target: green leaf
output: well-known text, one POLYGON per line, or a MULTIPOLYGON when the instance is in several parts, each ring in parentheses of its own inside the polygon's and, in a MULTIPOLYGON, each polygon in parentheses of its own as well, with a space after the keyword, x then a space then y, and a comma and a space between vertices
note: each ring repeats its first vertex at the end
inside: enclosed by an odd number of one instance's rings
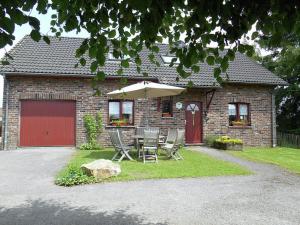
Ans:
POLYGON ((225 72, 228 68, 229 67, 228 58, 226 57, 224 57, 222 61, 220 67, 221 65, 222 71, 223 72, 225 72))
POLYGON ((104 81, 106 76, 106 74, 102 71, 98 71, 96 74, 97 80, 102 81, 104 81))
POLYGON ((127 58, 126 60, 122 60, 121 62, 121 66, 125 68, 128 68, 129 66, 129 61, 127 58))
POLYGON ((90 68, 92 72, 95 72, 97 69, 98 65, 97 61, 93 61, 91 64, 90 68))
POLYGON ((187 86, 188 88, 192 88, 194 85, 194 83, 190 80, 189 82, 188 80, 187 86))
POLYGON ((97 54, 97 48, 94 46, 90 46, 89 51, 89 55, 91 58, 95 58, 97 54))
POLYGON ((199 73, 200 71, 200 67, 197 65, 193 65, 192 68, 191 68, 194 73, 199 73))
POLYGON ((7 60, 3 60, 2 62, 1 60, 1 64, 5 66, 5 65, 9 65, 10 64, 7 60))
POLYGON ((79 62, 80 62, 81 66, 85 66, 86 64, 86 62, 85 58, 81 58, 79 62))
POLYGON ((215 57, 213 56, 208 56, 206 59, 207 64, 210 65, 214 65, 215 57))
POLYGON ((99 65, 102 66, 106 65, 105 64, 105 61, 106 59, 104 51, 102 51, 99 49, 98 49, 96 57, 97 60, 99 65))
POLYGON ((121 68, 117 70, 117 73, 119 76, 123 74, 123 69, 121 68))
POLYGON ((244 53, 246 51, 245 46, 246 45, 241 44, 238 46, 238 50, 240 53, 244 53))
POLYGON ((219 78, 221 73, 221 69, 219 68, 214 68, 214 76, 215 78, 219 78))
POLYGON ((135 63, 138 65, 141 65, 142 63, 141 58, 140 57, 136 57, 135 59, 135 63))
POLYGON ((50 40, 48 36, 43 36, 43 40, 48 44, 50 44, 50 40))
POLYGON ((10 16, 13 22, 14 21, 17 25, 21 25, 26 23, 27 22, 28 22, 27 16, 26 16, 19 10, 17 9, 13 11, 10 15, 10 16))
POLYGON ((109 38, 114 38, 116 35, 116 30, 111 30, 108 35, 109 38))
POLYGON ((251 38, 253 40, 257 38, 259 34, 256 30, 255 32, 252 33, 251 38))
POLYGON ((233 61, 235 58, 235 52, 231 49, 230 49, 227 51, 227 55, 230 61, 233 61))
POLYGON ((160 49, 159 48, 158 46, 152 46, 151 50, 156 53, 158 53, 160 49))
POLYGON ((28 19, 29 23, 34 29, 39 30, 40 28, 40 22, 37 18, 29 16, 28 19))
POLYGON ((31 38, 35 41, 37 42, 40 41, 41 37, 41 36, 40 32, 36 30, 32 30, 30 34, 31 38))
POLYGON ((0 26, 1 27, 9 33, 12 34, 14 31, 15 27, 14 22, 10 19, 6 17, 4 17, 1 19, 0 26))

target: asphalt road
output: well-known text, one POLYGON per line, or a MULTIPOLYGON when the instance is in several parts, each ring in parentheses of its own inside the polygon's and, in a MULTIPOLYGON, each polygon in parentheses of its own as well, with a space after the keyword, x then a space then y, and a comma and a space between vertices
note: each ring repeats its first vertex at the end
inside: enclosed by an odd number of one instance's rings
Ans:
POLYGON ((218 225, 222 224, 289 225, 300 225, 300 176, 292 174, 275 166, 250 162, 236 158, 223 152, 197 147, 196 149, 226 160, 236 162, 254 171, 255 175, 180 179, 151 180, 88 185, 67 188, 54 185, 54 176, 65 164, 74 152, 70 149, 31 149, 0 152, 0 225, 22 224, 31 225, 63 225, 116 224, 205 224, 218 225))

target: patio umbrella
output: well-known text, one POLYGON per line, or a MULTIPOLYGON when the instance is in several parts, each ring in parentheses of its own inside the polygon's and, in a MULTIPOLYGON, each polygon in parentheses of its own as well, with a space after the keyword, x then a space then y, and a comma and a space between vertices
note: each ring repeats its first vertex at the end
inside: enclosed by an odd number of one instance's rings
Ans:
MULTIPOLYGON (((182 88, 163 84, 156 83, 148 81, 143 81, 138 83, 127 86, 121 89, 117 90, 107 93, 108 96, 117 99, 132 99, 143 98, 147 99, 151 98, 167 96, 172 96, 177 95, 181 93, 186 89, 182 88)), ((148 102, 148 107, 146 120, 146 124, 148 127, 148 114, 150 110, 149 109, 149 104, 148 102)))

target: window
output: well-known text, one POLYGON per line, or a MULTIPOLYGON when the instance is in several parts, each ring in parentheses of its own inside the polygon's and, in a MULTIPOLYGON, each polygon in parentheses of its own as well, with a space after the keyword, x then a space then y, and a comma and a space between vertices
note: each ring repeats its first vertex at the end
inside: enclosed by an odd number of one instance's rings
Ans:
POLYGON ((122 56, 118 58, 114 57, 113 53, 111 52, 109 52, 108 55, 108 59, 111 61, 120 61, 124 59, 127 60, 125 59, 130 59, 130 56, 128 55, 122 55, 122 56))
POLYGON ((175 60, 174 64, 179 64, 179 59, 175 57, 177 56, 161 56, 162 59, 165 64, 170 64, 173 58, 176 58, 176 62, 175 60))
POLYGON ((114 101, 109 101, 109 124, 112 125, 116 126, 133 125, 133 101, 125 101, 127 100, 122 101, 112 100, 114 101))
POLYGON ((229 103, 228 105, 229 123, 230 126, 248 126, 250 125, 249 104, 247 103, 229 103))
POLYGON ((162 99, 162 117, 171 117, 173 116, 172 107, 173 109, 172 105, 173 107, 172 101, 173 103, 172 98, 173 97, 168 97, 170 98, 162 99))

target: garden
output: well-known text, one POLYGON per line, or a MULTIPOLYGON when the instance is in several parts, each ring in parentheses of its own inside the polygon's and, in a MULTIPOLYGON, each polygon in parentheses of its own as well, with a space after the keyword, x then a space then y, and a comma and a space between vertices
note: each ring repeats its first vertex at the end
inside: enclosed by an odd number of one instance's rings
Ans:
MULTIPOLYGON (((234 175, 246 175, 251 173, 239 165, 219 160, 202 153, 184 148, 180 149, 180 153, 185 159, 178 161, 174 160, 170 160, 163 152, 159 151, 158 160, 159 158, 159 163, 150 163, 144 164, 137 160, 132 161, 124 160, 120 162, 121 169, 122 171, 119 176, 108 178, 104 180, 97 181, 92 177, 86 175, 82 172, 81 167, 82 164, 88 163, 98 159, 111 159, 116 152, 110 148, 104 148, 100 150, 77 150, 68 164, 62 171, 60 171, 56 178, 56 184, 63 186, 71 186, 75 185, 102 182, 125 181, 148 179, 184 178, 191 177, 221 176, 234 175)), ((137 159, 137 153, 133 152, 133 157, 137 159)))

